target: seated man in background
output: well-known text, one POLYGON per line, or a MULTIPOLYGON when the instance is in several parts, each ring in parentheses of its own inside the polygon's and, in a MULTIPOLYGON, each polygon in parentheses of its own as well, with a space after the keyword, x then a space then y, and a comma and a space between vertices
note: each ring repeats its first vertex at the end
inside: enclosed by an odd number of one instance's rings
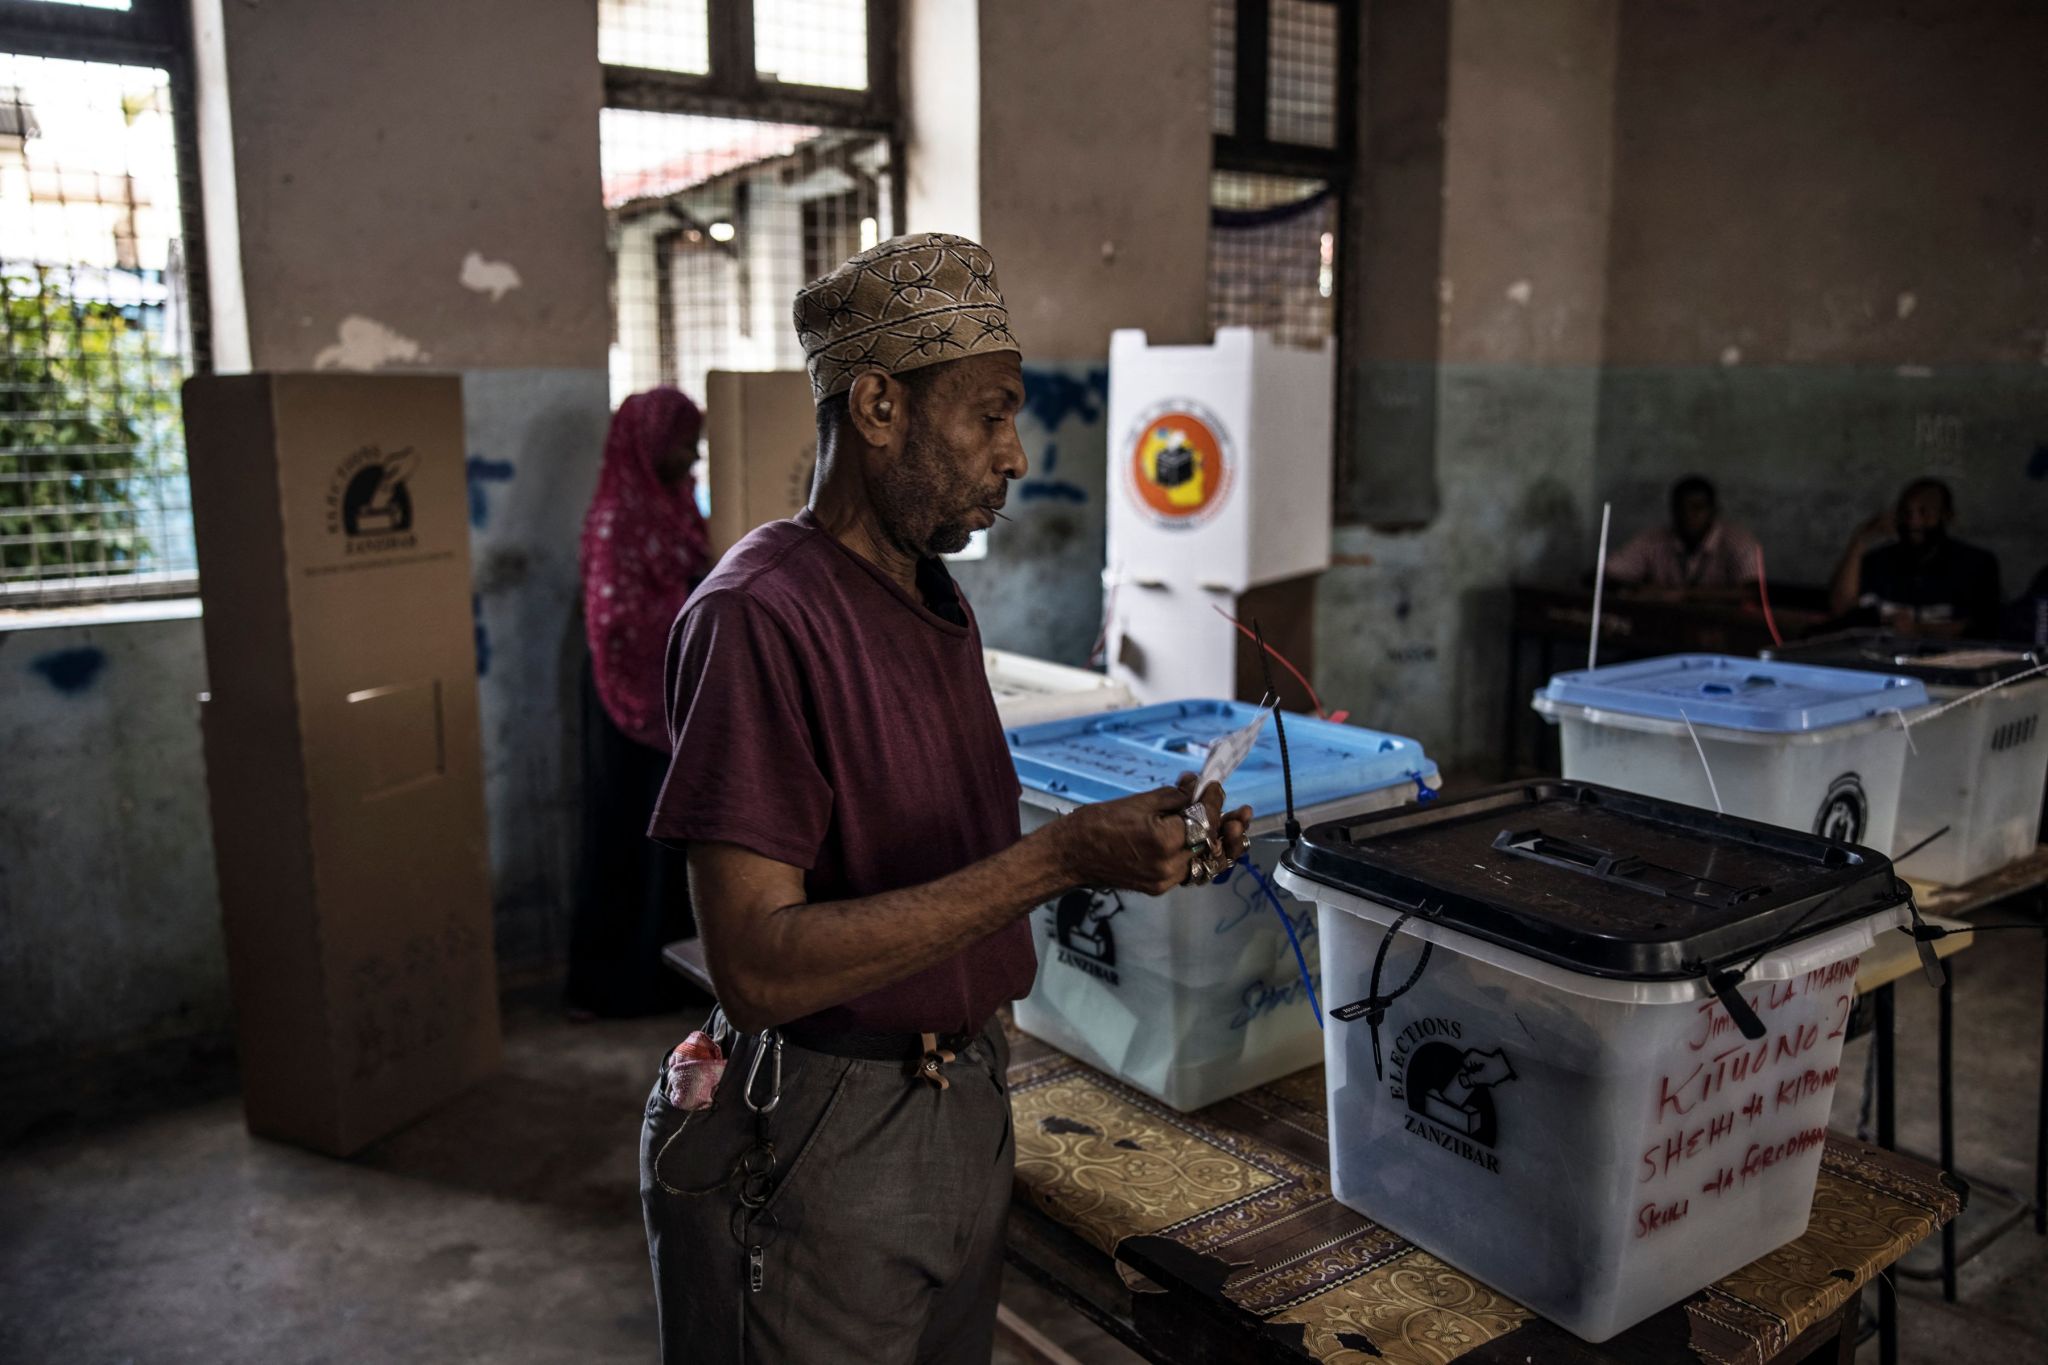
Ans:
POLYGON ((1992 635, 1997 631, 2002 603, 1998 560, 1989 552, 1950 537, 1948 529, 1954 515, 1954 499, 1947 485, 1937 479, 1921 477, 1904 488, 1893 511, 1878 515, 1857 529, 1833 577, 1832 606, 1838 616, 1868 612, 1877 623, 1905 634, 1950 635, 1992 635))
POLYGON ((1607 578, 1619 585, 1640 587, 1678 596, 1709 595, 1745 588, 1757 580, 1758 542, 1747 531, 1719 519, 1716 491, 1708 479, 1695 475, 1679 480, 1672 488, 1670 524, 1642 531, 1607 560, 1607 578))

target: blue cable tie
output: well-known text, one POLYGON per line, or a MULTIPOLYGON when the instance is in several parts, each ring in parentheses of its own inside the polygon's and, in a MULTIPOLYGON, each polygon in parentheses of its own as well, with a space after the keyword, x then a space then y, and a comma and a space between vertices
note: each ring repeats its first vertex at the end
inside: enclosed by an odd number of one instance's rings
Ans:
POLYGON ((1249 856, 1245 854, 1237 865, 1243 867, 1255 880, 1281 921, 1293 950, 1304 986, 1308 994, 1315 1020, 1320 1030, 1324 1028, 1322 1012, 1305 956, 1291 919, 1282 905, 1273 887, 1249 856))

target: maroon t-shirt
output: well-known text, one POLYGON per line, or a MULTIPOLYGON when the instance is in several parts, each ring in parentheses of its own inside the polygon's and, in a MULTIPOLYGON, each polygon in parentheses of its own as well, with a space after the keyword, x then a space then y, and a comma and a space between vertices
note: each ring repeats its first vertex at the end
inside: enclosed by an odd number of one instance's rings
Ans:
MULTIPOLYGON (((671 633, 666 667, 673 757, 648 833, 663 842, 725 841, 804 869, 807 900, 816 903, 869 895, 929 882, 1005 849, 1019 839, 1019 787, 986 676, 979 634, 964 597, 940 571, 935 582, 959 598, 961 625, 945 619, 824 531, 809 511, 749 533, 692 594, 671 633)), ((823 1025, 857 1030, 949 1032, 977 1027, 999 1006, 1028 992, 1036 969, 1028 923, 1021 918, 943 962, 813 1017, 823 1025)))

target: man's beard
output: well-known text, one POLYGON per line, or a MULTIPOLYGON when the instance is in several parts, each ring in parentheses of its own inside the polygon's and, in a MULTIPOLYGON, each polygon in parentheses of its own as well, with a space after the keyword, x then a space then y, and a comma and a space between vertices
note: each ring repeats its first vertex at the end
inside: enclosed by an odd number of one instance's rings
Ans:
POLYGON ((968 545, 973 529, 964 519, 939 519, 934 507, 946 485, 947 460, 941 447, 913 420, 906 436, 902 457, 882 476, 875 489, 875 502, 886 532, 900 548, 920 558, 954 554, 968 545))

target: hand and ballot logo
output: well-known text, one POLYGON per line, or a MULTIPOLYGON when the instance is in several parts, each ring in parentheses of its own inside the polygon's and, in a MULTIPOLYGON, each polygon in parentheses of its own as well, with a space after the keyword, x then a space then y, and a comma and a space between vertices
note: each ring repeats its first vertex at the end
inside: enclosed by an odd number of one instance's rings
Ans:
POLYGON ((1154 522, 1171 527, 1194 527, 1208 521, 1223 505, 1234 482, 1236 458, 1226 427, 1207 409, 1190 401, 1176 399, 1148 408, 1129 433, 1128 487, 1136 507, 1154 522))
POLYGON ((352 554, 411 548, 417 543, 413 530, 414 511, 409 481, 418 468, 419 455, 410 447, 387 453, 375 445, 358 448, 339 465, 329 487, 326 502, 327 530, 343 538, 346 552, 352 554))
POLYGON ((1428 1016, 1409 1023, 1395 1038, 1388 1087, 1393 1098, 1405 1104, 1404 1130, 1496 1175, 1501 1170, 1495 1150, 1500 1132, 1495 1090, 1518 1079, 1512 1062, 1503 1049, 1470 1047, 1460 1021, 1428 1016))
POLYGON ((1815 833, 1832 840, 1849 843, 1860 843, 1866 829, 1869 803, 1858 774, 1851 772, 1839 776, 1827 789, 1813 827, 1815 833))
POLYGON ((1111 920, 1126 908, 1115 890, 1081 888, 1066 893, 1054 906, 1052 934, 1057 946, 1057 960, 1112 985, 1120 984, 1116 969, 1116 940, 1111 920))

